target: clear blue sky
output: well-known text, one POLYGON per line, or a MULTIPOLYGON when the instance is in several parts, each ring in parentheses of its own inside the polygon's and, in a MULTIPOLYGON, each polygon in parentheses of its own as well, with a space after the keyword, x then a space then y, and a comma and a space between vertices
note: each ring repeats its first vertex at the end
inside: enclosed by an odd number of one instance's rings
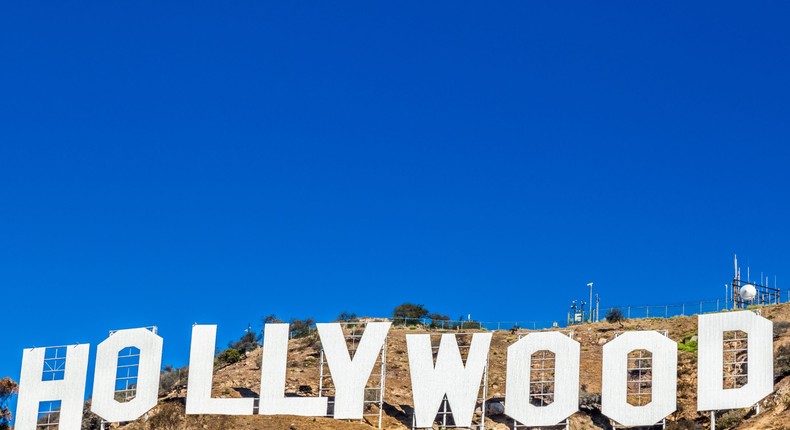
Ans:
POLYGON ((413 301, 439 312, 485 320, 563 320, 570 300, 587 296, 586 282, 594 281, 605 305, 677 302, 722 296, 735 252, 755 270, 778 275, 780 286, 790 287, 789 203, 790 121, 790 4, 786 2, 422 2, 167 2, 104 3, 8 2, 0 6, 0 284, 4 323, 0 374, 18 378, 23 347, 84 343, 95 345, 112 329, 158 325, 165 340, 164 364, 186 364, 192 322, 220 324, 219 341, 222 346, 265 314, 330 320, 343 310, 382 317, 400 302, 413 301))

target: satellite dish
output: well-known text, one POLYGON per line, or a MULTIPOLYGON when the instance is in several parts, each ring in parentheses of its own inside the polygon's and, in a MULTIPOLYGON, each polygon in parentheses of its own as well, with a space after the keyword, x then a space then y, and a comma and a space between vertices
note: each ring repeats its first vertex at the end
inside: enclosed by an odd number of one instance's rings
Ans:
POLYGON ((743 300, 750 301, 756 297, 757 293, 755 286, 750 284, 747 284, 742 286, 739 290, 738 294, 743 300))

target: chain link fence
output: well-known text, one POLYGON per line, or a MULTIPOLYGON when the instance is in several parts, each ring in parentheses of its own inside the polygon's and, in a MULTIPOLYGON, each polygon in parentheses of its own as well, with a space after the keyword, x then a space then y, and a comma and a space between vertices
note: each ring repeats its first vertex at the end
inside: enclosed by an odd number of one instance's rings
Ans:
POLYGON ((721 312, 728 309, 732 306, 731 302, 720 299, 713 300, 667 305, 652 305, 636 306, 632 305, 616 306, 600 309, 596 319, 603 320, 610 311, 617 309, 621 311, 624 318, 629 319, 664 318, 670 318, 678 316, 688 316, 707 313, 721 312))
POLYGON ((481 330, 495 331, 498 330, 514 330, 525 329, 536 330, 540 329, 565 326, 562 321, 494 321, 456 320, 434 320, 427 318, 392 318, 393 326, 400 326, 417 327, 442 331, 481 330))
MULTIPOLYGON (((732 308, 732 302, 724 299, 711 299, 692 302, 664 305, 627 305, 607 307, 592 311, 592 315, 586 311, 577 323, 593 321, 603 321, 609 312, 616 309, 621 312, 624 319, 669 318, 719 312, 732 308)), ((552 321, 486 321, 464 320, 447 320, 424 318, 392 318, 393 325, 443 331, 480 330, 497 331, 501 330, 512 331, 523 329, 536 330, 561 327, 562 328, 572 325, 573 315, 569 313, 563 319, 552 321)))
MULTIPOLYGON (((364 324, 365 321, 391 321, 394 326, 442 331, 482 330, 495 331, 539 330, 553 328, 563 328, 588 322, 604 321, 609 312, 616 309, 620 311, 624 319, 669 318, 719 312, 733 309, 732 300, 716 299, 664 305, 628 305, 604 307, 598 310, 592 309, 592 316, 587 309, 577 316, 570 312, 562 318, 552 321, 530 321, 526 320, 512 321, 446 320, 442 319, 398 317, 394 318, 366 318, 362 320, 345 321, 341 323, 351 326, 364 324)), ((315 325, 311 320, 307 334, 315 333, 315 325)), ((788 292, 787 302, 790 302, 790 292, 788 292)))

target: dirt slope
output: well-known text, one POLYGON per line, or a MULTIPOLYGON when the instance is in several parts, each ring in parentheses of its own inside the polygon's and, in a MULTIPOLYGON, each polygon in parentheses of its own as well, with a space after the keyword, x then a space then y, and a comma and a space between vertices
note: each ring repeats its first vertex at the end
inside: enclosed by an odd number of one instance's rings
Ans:
MULTIPOLYGON (((601 364, 602 346, 622 330, 666 330, 669 337, 678 342, 689 339, 697 333, 697 317, 693 316, 665 319, 626 320, 623 327, 605 322, 575 326, 573 336, 581 345, 581 388, 584 405, 590 405, 570 418, 571 429, 610 428, 607 420, 599 414, 596 394, 601 392, 601 364)), ((161 399, 160 406, 151 413, 147 423, 138 422, 125 426, 132 430, 136 428, 223 429, 321 429, 344 430, 372 428, 367 424, 346 422, 323 418, 249 416, 245 417, 176 417, 164 424, 155 419, 162 409, 178 416, 185 395, 184 391, 170 393, 161 399)), ((405 338, 407 334, 430 333, 424 329, 412 327, 408 328, 393 328, 388 339, 386 385, 383 427, 387 429, 410 429, 412 397, 405 338)), ((286 392, 301 395, 314 395, 318 392, 320 344, 315 337, 290 341, 286 392)), ((709 428, 708 414, 697 414, 696 409, 696 352, 678 351, 678 410, 668 418, 668 428, 709 428)), ((262 349, 253 351, 242 361, 220 369, 215 374, 213 391, 214 397, 257 397, 260 381, 260 360, 262 349)), ((761 414, 744 413, 745 419, 719 420, 729 424, 729 428, 750 429, 790 429, 790 377, 777 382, 775 393, 761 402, 761 414)), ((505 393, 506 348, 518 339, 518 334, 501 331, 494 333, 491 346, 488 391, 488 399, 502 399, 505 393)), ((778 305, 762 308, 762 315, 776 322, 790 322, 790 305, 778 305)), ((486 428, 497 429, 511 428, 512 421, 500 416, 486 421, 486 428)), ((790 343, 790 334, 781 327, 785 324, 776 324, 780 333, 775 338, 775 349, 790 343)), ((462 335, 459 344, 466 339, 462 335)))

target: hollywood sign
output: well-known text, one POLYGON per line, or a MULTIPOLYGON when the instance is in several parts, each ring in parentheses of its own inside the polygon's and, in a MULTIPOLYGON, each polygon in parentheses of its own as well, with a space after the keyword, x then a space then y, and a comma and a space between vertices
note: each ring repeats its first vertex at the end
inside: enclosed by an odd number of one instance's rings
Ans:
MULTIPOLYGON (((697 409, 702 412, 752 406, 773 391, 773 365, 772 322, 751 311, 699 315, 697 409), (746 384, 736 390, 723 387, 723 356, 724 332, 741 331, 748 335, 746 384)), ((623 426, 643 426, 657 423, 676 410, 677 343, 654 331, 629 331, 613 339, 603 346, 602 413, 623 426), (643 406, 633 406, 627 400, 627 355, 634 350, 648 350, 652 355, 652 378, 651 401, 643 406)), ((527 335, 508 347, 505 414, 527 426, 550 426, 561 422, 578 410, 580 349, 578 342, 559 332, 535 332, 527 335), (530 378, 532 353, 548 350, 556 355, 554 401, 545 407, 530 403, 530 378)), ((465 363, 454 334, 443 334, 434 363, 430 334, 410 334, 406 336, 413 395, 415 428, 431 428, 445 395, 458 427, 471 426, 489 351, 492 333, 474 333, 465 363)), ((118 330, 97 346, 91 410, 108 422, 126 422, 138 419, 157 405, 163 339, 148 329, 118 330), (129 346, 140 350, 136 397, 126 402, 115 400, 115 386, 119 352, 129 346)), ((59 424, 61 430, 78 430, 81 423, 88 365, 89 345, 72 345, 67 348, 62 380, 41 380, 46 348, 24 349, 15 430, 35 430, 40 402, 61 400, 59 424)), ((337 419, 362 419, 365 387, 385 342, 390 326, 390 322, 372 322, 367 325, 352 359, 341 327, 338 323, 316 324, 335 388, 333 417, 337 419)), ((258 415, 327 416, 328 397, 287 397, 285 392, 289 331, 288 324, 267 324, 265 328, 258 415)), ((186 403, 186 414, 251 415, 255 413, 254 398, 212 398, 211 392, 216 334, 216 325, 195 325, 192 330, 186 403)))

